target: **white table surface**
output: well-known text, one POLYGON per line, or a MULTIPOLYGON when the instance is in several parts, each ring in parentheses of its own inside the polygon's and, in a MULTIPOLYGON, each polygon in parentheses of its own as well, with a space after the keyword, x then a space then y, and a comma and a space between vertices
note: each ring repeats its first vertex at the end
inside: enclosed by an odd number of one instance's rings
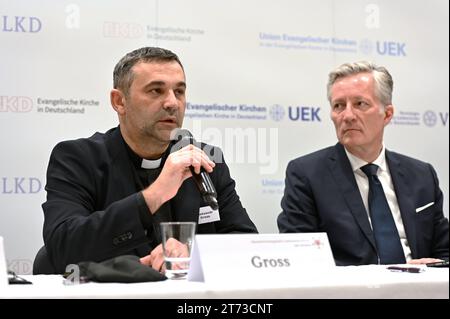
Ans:
POLYGON ((385 299, 403 299, 407 298, 422 299, 449 299, 449 268, 426 268, 422 273, 393 272, 386 269, 386 266, 370 265, 363 266, 337 267, 326 273, 300 274, 298 278, 281 279, 269 278, 262 278, 256 282, 235 281, 224 274, 223 280, 203 283, 180 280, 169 280, 158 282, 125 284, 117 283, 96 283, 92 282, 75 285, 64 285, 62 276, 54 275, 22 276, 33 283, 32 285, 11 285, 0 288, 0 298, 81 298, 85 299, 100 298, 143 298, 166 299, 306 299, 366 299, 370 298, 385 299))

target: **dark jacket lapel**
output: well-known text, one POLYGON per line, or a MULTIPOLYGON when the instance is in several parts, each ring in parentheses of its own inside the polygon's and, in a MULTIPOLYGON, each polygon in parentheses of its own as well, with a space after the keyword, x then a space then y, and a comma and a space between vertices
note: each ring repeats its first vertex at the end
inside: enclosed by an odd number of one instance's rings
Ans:
MULTIPOLYGON (((110 197, 114 202, 118 198, 124 198, 139 191, 137 183, 136 183, 132 167, 132 164, 125 146, 123 138, 121 135, 119 127, 109 130, 105 135, 105 142, 111 161, 109 164, 110 168, 110 181, 108 182, 110 197)), ((150 250, 149 244, 145 243, 134 249, 140 257, 148 254, 150 250)))
POLYGON ((343 146, 338 143, 331 151, 327 163, 329 169, 335 180, 337 185, 357 223, 366 237, 373 247, 375 250, 376 248, 375 241, 366 210, 363 203, 354 175, 351 165, 346 154, 343 146))
POLYGON ((408 176, 405 171, 395 153, 386 150, 386 158, 398 203, 400 210, 405 231, 411 251, 412 257, 416 256, 418 249, 416 246, 416 241, 410 239, 417 238, 416 233, 416 226, 414 222, 415 218, 415 206, 414 199, 412 198, 409 186, 411 182, 408 180, 408 176))
POLYGON ((137 191, 137 187, 132 168, 132 164, 125 147, 123 138, 121 135, 119 127, 109 130, 105 135, 105 143, 111 159, 110 166, 110 176, 111 180, 108 184, 113 185, 113 187, 119 196, 118 198, 123 198, 137 191))

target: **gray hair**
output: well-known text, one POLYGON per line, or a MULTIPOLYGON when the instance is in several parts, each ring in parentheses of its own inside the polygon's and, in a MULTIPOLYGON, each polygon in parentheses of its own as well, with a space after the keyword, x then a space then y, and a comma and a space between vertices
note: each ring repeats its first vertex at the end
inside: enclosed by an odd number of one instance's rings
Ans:
POLYGON ((331 104, 331 86, 339 79, 348 76, 360 73, 371 73, 373 76, 375 84, 375 94, 379 100, 384 106, 392 104, 393 81, 392 77, 386 68, 367 61, 361 61, 359 62, 342 64, 329 73, 329 78, 327 86, 327 97, 331 104))
POLYGON ((131 70, 133 66, 140 62, 167 62, 176 61, 181 67, 184 70, 183 66, 180 61, 177 55, 171 51, 166 49, 155 47, 143 47, 128 53, 123 57, 120 60, 116 65, 113 72, 113 88, 122 90, 125 95, 127 95, 132 83, 134 74, 131 70))

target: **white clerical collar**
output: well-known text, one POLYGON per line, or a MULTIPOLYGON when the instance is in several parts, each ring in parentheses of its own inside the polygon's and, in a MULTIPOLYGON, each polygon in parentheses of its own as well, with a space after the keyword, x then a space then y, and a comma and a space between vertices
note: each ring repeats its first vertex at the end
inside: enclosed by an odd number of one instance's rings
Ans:
POLYGON ((141 167, 145 169, 155 169, 160 167, 161 162, 161 158, 154 160, 152 160, 142 159, 142 162, 141 167))

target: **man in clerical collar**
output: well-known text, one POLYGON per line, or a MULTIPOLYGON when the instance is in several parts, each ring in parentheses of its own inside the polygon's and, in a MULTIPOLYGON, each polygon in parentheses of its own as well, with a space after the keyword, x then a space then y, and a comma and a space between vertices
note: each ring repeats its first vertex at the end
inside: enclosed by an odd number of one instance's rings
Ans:
MULTIPOLYGON (((256 233, 257 229, 243 207, 235 190, 235 183, 222 156, 212 158, 199 147, 187 145, 176 151, 170 152, 170 132, 182 126, 186 104, 186 80, 183 67, 177 55, 168 50, 154 47, 144 47, 126 54, 115 66, 113 77, 114 86, 110 94, 111 103, 119 118, 119 126, 104 133, 96 133, 88 138, 61 142, 52 150, 47 173, 47 201, 42 205, 45 217, 43 233, 46 250, 57 273, 64 272, 66 265, 86 261, 100 261, 124 254, 132 254, 141 257, 141 262, 164 272, 159 223, 163 221, 190 221, 198 223, 196 232, 201 234, 222 233, 256 233), (199 219, 199 210, 207 205, 201 196, 192 177, 192 170, 198 174, 202 168, 209 174, 217 193, 218 210, 210 211, 213 217, 204 222, 199 219)), ((222 154, 217 148, 215 154, 222 154)))

